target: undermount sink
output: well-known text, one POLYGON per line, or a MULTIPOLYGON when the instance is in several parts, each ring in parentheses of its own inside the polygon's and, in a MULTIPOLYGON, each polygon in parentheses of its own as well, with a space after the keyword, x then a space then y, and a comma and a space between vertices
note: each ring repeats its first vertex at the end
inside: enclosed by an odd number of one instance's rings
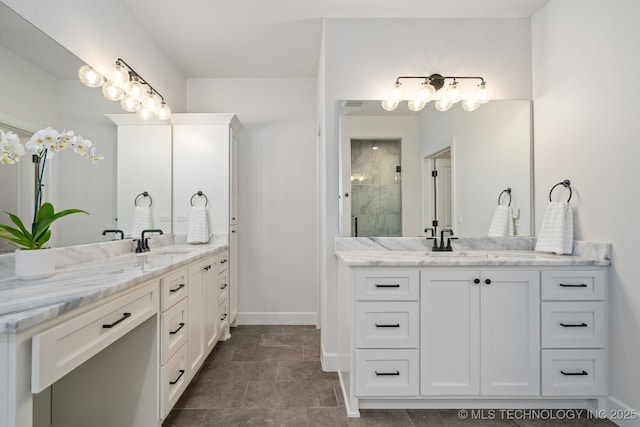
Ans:
POLYGON ((462 251, 432 251, 430 252, 426 252, 425 255, 431 257, 454 257, 475 258, 486 258, 488 257, 487 253, 480 252, 462 251))

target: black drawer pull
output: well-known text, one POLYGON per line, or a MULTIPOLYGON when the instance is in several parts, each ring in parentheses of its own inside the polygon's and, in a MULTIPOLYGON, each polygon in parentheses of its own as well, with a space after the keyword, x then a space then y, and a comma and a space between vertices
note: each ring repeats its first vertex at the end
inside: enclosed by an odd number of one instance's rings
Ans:
POLYGON ((219 319, 222 321, 223 321, 227 318, 227 314, 226 313, 223 315, 224 316, 219 319))
POLYGON ((131 317, 131 313, 123 313, 123 317, 110 324, 103 324, 102 327, 105 328, 112 328, 128 318, 131 317))
POLYGON ((228 285, 227 284, 223 284, 220 288, 222 290, 226 289, 228 285))
POLYGON ((220 261, 220 264, 223 264, 229 261, 226 259, 224 259, 220 261))
POLYGON ((589 326, 585 323, 580 323, 570 324, 562 323, 561 321, 560 325, 563 327, 587 327, 589 326))
POLYGON ((400 326, 400 324, 399 323, 393 324, 381 324, 375 323, 375 326, 379 328, 399 328, 400 326))
POLYGON ((170 385, 174 385, 178 383, 182 376, 184 375, 185 371, 186 370, 179 370, 179 375, 174 381, 170 381, 170 385))
POLYGON ((561 370, 561 373, 566 376, 585 376, 589 374, 587 372, 583 370, 580 372, 566 372, 561 370))
POLYGON ((170 335, 173 335, 178 333, 185 325, 185 324, 186 323, 182 322, 180 324, 179 322, 179 327, 174 331, 170 331, 170 335))
POLYGON ((400 372, 399 371, 391 372, 382 372, 374 371, 377 376, 399 376, 400 374, 400 372))
POLYGON ((375 284, 375 287, 378 288, 398 288, 401 286, 398 284, 375 284))
POLYGON ((170 293, 174 293, 179 291, 181 289, 185 287, 185 284, 180 284, 177 288, 171 289, 169 291, 170 293))
POLYGON ((562 287, 581 287, 579 288, 587 287, 587 284, 582 283, 580 284, 568 284, 560 283, 559 286, 562 287))

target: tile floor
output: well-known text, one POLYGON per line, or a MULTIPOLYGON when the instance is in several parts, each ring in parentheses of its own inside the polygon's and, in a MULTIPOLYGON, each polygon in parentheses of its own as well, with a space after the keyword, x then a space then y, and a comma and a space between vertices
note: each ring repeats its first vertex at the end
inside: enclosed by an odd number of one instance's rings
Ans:
MULTIPOLYGON (((509 419, 463 420, 458 417, 458 410, 361 410, 361 418, 347 418, 345 412, 337 374, 322 371, 320 363, 319 331, 309 326, 285 326, 257 325, 232 328, 232 338, 217 345, 164 423, 162 427, 221 426, 289 426, 293 427, 348 426, 474 426, 614 426, 611 422, 604 420, 513 421, 509 419)), ((491 418, 487 411, 485 418, 491 418)))

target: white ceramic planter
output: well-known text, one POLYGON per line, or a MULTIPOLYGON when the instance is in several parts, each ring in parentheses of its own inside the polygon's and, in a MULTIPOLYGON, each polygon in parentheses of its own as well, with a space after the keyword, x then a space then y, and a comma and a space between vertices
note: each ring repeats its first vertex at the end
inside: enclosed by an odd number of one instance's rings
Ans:
POLYGON ((53 249, 23 250, 17 249, 15 252, 15 274, 20 279, 34 279, 47 277, 52 275, 55 271, 55 252, 53 249))

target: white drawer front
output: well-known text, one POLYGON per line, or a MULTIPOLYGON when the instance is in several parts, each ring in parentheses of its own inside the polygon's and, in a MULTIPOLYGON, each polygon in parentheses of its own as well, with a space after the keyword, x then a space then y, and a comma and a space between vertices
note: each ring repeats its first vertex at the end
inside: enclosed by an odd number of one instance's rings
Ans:
POLYGON ((605 394, 605 369, 604 350, 542 350, 542 396, 600 396, 605 394))
POLYGON ((187 269, 181 269, 161 279, 161 311, 165 311, 172 306, 186 297, 188 288, 187 283, 187 269))
POLYGON ((542 271, 542 300, 604 300, 604 271, 542 271))
POLYGON ((188 385, 187 378, 187 346, 183 345, 168 363, 161 368, 160 379, 161 383, 160 388, 161 403, 160 404, 161 418, 165 418, 169 413, 188 385))
POLYGON ((360 397, 373 396, 418 396, 419 384, 419 350, 355 350, 355 379, 356 383, 355 394, 360 397))
POLYGON ((38 393, 92 357, 158 312, 158 295, 159 287, 158 282, 154 281, 146 286, 107 303, 34 336, 32 340, 32 393, 38 393))
POLYGON ((541 306, 542 332, 542 348, 603 348, 605 344, 604 302, 543 302, 541 306))
POLYGON ((225 270, 224 272, 219 273, 218 278, 218 301, 223 301, 229 298, 229 271, 225 270))
POLYGON ((418 302, 356 302, 356 348, 417 348, 419 344, 419 311, 418 302))
POLYGON ((229 302, 227 299, 226 301, 219 305, 219 328, 220 331, 224 330, 229 327, 230 322, 229 307, 229 302))
POLYGON ((187 340, 187 299, 183 300, 161 315, 161 364, 164 365, 179 349, 187 340))
POLYGON ((359 270, 355 272, 356 278, 355 284, 356 288, 355 294, 357 300, 378 300, 397 301, 401 300, 408 301, 418 300, 419 292, 419 271, 397 271, 383 270, 379 271, 371 270, 359 270))
POLYGON ((228 269, 229 263, 229 254, 227 250, 219 255, 218 262, 218 272, 220 273, 228 269))

